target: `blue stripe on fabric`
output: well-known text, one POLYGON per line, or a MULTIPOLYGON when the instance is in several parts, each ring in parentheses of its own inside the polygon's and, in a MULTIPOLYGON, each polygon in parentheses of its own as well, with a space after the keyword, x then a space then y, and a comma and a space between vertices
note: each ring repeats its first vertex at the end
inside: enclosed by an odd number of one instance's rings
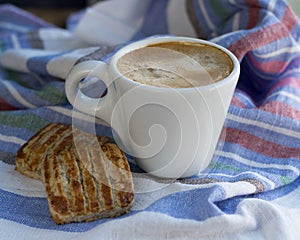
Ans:
POLYGON ((270 43, 268 43, 267 47, 260 48, 255 50, 255 52, 253 55, 258 62, 263 62, 281 61, 286 63, 291 61, 297 57, 298 55, 299 57, 299 51, 294 52, 290 52, 287 50, 281 52, 271 57, 261 57, 258 55, 263 55, 271 53, 269 49, 277 49, 277 47, 280 41, 281 49, 294 47, 295 44, 293 38, 292 40, 290 36, 285 37, 287 38, 283 38, 278 42, 279 41, 274 41, 270 43))
POLYGON ((250 170, 259 170, 263 171, 267 173, 272 173, 277 174, 282 176, 286 176, 291 175, 295 177, 295 173, 296 169, 300 170, 300 161, 294 156, 290 158, 274 158, 267 156, 261 154, 247 149, 237 144, 229 143, 225 143, 223 149, 224 153, 234 154, 238 157, 249 161, 249 164, 234 159, 230 157, 223 156, 219 156, 219 162, 226 163, 224 164, 232 165, 237 168, 245 171, 250 170), (291 169, 281 169, 280 166, 285 167, 290 166, 291 169), (274 168, 271 164, 276 164, 279 168, 274 168), (259 164, 263 167, 256 166, 252 166, 259 164))
MULTIPOLYGON (((104 223, 108 221, 112 221, 114 219, 102 219, 95 221, 87 223, 73 223, 61 225, 58 225, 53 222, 50 216, 47 200, 44 198, 26 197, 5 191, 0 189, 0 219, 12 221, 32 227, 44 229, 50 229, 59 231, 72 232, 84 232, 89 230, 95 227, 100 224, 104 223)), ((120 218, 125 218, 135 213, 133 212, 126 214, 119 217, 120 218)))
POLYGON ((18 127, 14 127, 6 125, 4 127, 2 124, 1 130, 1 134, 4 135, 16 137, 24 140, 24 141, 28 139, 31 135, 32 137, 33 132, 28 130, 28 129, 18 127))
POLYGON ((226 196, 226 192, 222 187, 218 186, 214 186, 209 188, 199 189, 174 193, 164 197, 156 201, 144 210, 149 211, 162 213, 171 216, 175 218, 188 219, 192 219, 198 221, 203 221, 209 218, 224 214, 220 210, 214 203, 223 200, 226 196))
POLYGON ((67 53, 68 52, 59 52, 61 53, 52 54, 44 56, 38 56, 29 58, 26 63, 29 71, 38 74, 45 75, 49 75, 48 71, 47 70, 47 65, 49 61, 53 59, 61 56, 67 53))
MULTIPOLYGON (((285 128, 289 130, 298 131, 299 131, 299 121, 281 115, 277 115, 273 113, 261 110, 259 108, 247 109, 246 109, 231 105, 229 108, 229 113, 236 116, 237 118, 241 118, 243 119, 261 123, 269 124, 269 125, 278 127, 279 128, 285 128), (274 118, 278 116, 278 119, 274 118)), ((237 122, 239 124, 245 124, 247 123, 237 122)), ((235 125, 238 126, 240 125, 235 125)))
POLYGON ((15 143, 8 142, 2 141, 0 139, 0 150, 5 151, 3 152, 16 153, 20 147, 20 145, 15 143))
POLYGON ((169 1, 170 0, 152 0, 149 6, 147 15, 146 15, 142 26, 132 38, 131 40, 138 40, 145 37, 160 34, 167 34, 169 33, 168 29, 167 18, 167 9, 169 1))
MULTIPOLYGON (((114 220, 109 218, 86 223, 73 223, 62 225, 56 225, 52 220, 48 208, 47 200, 44 198, 30 197, 26 197, 5 191, 0 189, 0 218, 26 225, 32 227, 46 229, 51 229, 59 231, 74 232, 85 232, 103 223, 114 220)), ((157 212, 171 216, 175 218, 188 219, 193 219, 199 221, 203 221, 211 217, 222 215, 222 212, 214 203, 223 200, 226 196, 225 190, 219 186, 215 186, 209 188, 192 190, 171 194, 159 199, 149 206, 143 211, 157 212)), ((133 211, 121 216, 118 218, 126 218, 142 211, 133 211)))

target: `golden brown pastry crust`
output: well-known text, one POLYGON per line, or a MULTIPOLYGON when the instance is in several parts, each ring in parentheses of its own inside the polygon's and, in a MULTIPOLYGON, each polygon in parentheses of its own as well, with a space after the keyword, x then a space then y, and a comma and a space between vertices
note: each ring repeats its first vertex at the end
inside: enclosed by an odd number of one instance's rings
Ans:
POLYGON ((126 156, 116 144, 108 142, 108 138, 85 133, 79 129, 74 129, 70 126, 55 123, 49 125, 42 129, 25 144, 22 147, 18 152, 16 160, 16 170, 26 175, 43 181, 47 195, 47 199, 51 216, 55 223, 62 224, 72 222, 90 221, 101 218, 112 217, 116 217, 129 211, 133 204, 134 200, 134 191, 131 172, 126 156))
POLYGON ((36 179, 41 180, 40 171, 40 166, 45 158, 48 152, 49 152, 58 145, 63 144, 65 145, 65 140, 72 132, 72 127, 61 124, 52 123, 43 128, 39 131, 32 137, 21 147, 17 153, 16 158, 16 170, 20 172, 29 177, 35 178, 36 179))

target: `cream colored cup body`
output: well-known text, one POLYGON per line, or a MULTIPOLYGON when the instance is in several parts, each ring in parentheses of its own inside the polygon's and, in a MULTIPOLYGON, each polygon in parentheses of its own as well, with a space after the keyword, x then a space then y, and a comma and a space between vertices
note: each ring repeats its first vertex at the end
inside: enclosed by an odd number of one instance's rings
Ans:
POLYGON ((135 158, 137 164, 145 171, 156 176, 166 178, 175 178, 192 176, 204 170, 210 163, 223 126, 233 93, 237 83, 240 71, 239 62, 231 52, 213 43, 193 38, 177 37, 151 37, 128 45, 122 48, 113 55, 109 63, 98 61, 89 61, 78 64, 72 69, 66 80, 66 93, 70 102, 79 110, 102 119, 111 125, 115 133, 114 137, 117 144, 127 153, 135 158), (215 46, 223 51, 233 60, 233 70, 227 78, 212 84, 193 88, 163 88, 146 85, 135 82, 121 75, 116 66, 118 60, 125 54, 138 48, 157 43, 178 41, 197 42, 215 46), (107 94, 102 98, 97 99, 88 97, 80 91, 78 84, 85 76, 94 76, 104 81, 107 86, 107 94))

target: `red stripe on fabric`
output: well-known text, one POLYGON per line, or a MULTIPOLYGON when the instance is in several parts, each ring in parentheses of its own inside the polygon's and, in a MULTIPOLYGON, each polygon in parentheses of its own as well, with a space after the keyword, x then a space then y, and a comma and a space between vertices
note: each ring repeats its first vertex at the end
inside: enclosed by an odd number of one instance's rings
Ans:
POLYGON ((248 54, 249 58, 250 59, 252 64, 255 68, 260 70, 266 73, 279 73, 285 70, 286 68, 289 64, 289 62, 281 61, 282 60, 277 60, 266 62, 260 62, 256 60, 252 54, 248 54))
POLYGON ((272 42, 285 37, 289 35, 289 33, 282 23, 277 23, 270 26, 262 28, 260 28, 256 31, 248 34, 234 43, 229 46, 228 45, 228 49, 236 55, 238 59, 241 59, 247 52, 251 50, 256 49, 265 45, 272 42))
POLYGON ((13 106, 12 106, 5 101, 4 99, 0 98, 0 111, 9 110, 17 110, 17 108, 16 108, 13 106))
POLYGON ((250 29, 256 26, 259 18, 260 9, 258 8, 259 4, 259 1, 257 0, 245 0, 245 4, 252 7, 249 7, 248 15, 249 17, 248 24, 247 28, 250 29))
POLYGON ((261 110, 278 115, 278 117, 283 116, 287 117, 300 121, 300 112, 289 105, 285 103, 277 101, 273 101, 267 103, 261 107, 260 106, 260 110, 261 110))
POLYGON ((286 86, 294 88, 300 90, 300 78, 294 77, 289 77, 284 79, 283 79, 271 89, 272 92, 281 87, 285 87, 286 86))
POLYGON ((300 157, 300 149, 298 148, 293 148, 277 144, 273 142, 268 141, 258 137, 250 134, 241 130, 233 129, 234 128, 230 128, 226 129, 226 141, 232 143, 238 144, 245 148, 257 153, 267 156, 275 158, 289 158, 293 157, 299 159, 300 157))
MULTIPOLYGON (((236 55, 239 60, 249 51, 260 47, 277 40, 288 36, 293 28, 297 23, 297 18, 290 6, 288 5, 285 10, 282 20, 278 23, 262 28, 260 28, 256 31, 247 35, 234 43, 227 48, 236 55)), ((245 0, 249 4, 253 5, 251 0, 245 0)), ((253 24, 254 21, 250 23, 253 24)))
POLYGON ((238 97, 234 96, 233 97, 231 103, 231 105, 242 108, 247 108, 247 106, 242 103, 238 97))

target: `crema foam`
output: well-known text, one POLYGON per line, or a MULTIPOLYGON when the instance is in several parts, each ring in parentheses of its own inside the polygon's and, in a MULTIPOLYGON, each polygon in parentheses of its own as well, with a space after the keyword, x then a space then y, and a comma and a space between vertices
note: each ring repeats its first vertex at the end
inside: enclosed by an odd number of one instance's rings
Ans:
POLYGON ((233 63, 230 57, 224 52, 216 47, 200 43, 184 42, 163 42, 165 43, 154 44, 131 51, 120 58, 117 63, 117 67, 121 74, 130 79, 139 83, 159 87, 184 88, 196 87, 211 84, 219 81, 227 77, 232 71, 233 67, 233 63))

